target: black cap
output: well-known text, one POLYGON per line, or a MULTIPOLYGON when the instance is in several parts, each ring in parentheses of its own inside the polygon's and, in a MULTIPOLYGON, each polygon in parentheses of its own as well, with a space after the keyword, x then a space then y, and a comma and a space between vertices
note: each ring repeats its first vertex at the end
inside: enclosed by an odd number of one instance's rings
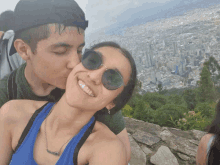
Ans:
MULTIPOLYGON (((63 24, 66 26, 76 26, 81 28, 85 30, 88 26, 88 22, 89 21, 85 20, 85 15, 83 11, 79 6, 74 0, 20 0, 17 4, 14 11, 14 25, 13 29, 15 32, 42 25, 52 23, 56 23, 63 24)), ((14 54, 16 51, 13 45, 12 46, 10 51, 10 55, 14 54)))
POLYGON ((88 26, 88 21, 85 20, 85 15, 84 13, 77 3, 73 0, 20 0, 16 6, 14 12, 15 20, 14 29, 13 29, 15 32, 18 31, 33 27, 42 25, 50 23, 56 23, 63 24, 66 26, 76 26, 80 27, 85 30, 88 26))

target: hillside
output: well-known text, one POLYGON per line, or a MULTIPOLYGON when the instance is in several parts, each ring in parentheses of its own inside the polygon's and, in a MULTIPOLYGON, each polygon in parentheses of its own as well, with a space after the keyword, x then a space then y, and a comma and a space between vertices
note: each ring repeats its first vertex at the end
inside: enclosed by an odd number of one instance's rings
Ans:
POLYGON ((200 8, 184 13, 183 15, 156 21, 124 29, 124 35, 106 35, 103 30, 86 36, 87 47, 97 42, 111 40, 119 43, 130 51, 131 51, 136 63, 138 70, 138 77, 141 82, 142 80, 143 89, 147 91, 154 91, 156 87, 156 84, 161 83, 168 89, 175 88, 183 88, 191 86, 195 86, 200 77, 200 72, 203 66, 203 62, 213 55, 219 62, 220 56, 219 57, 220 25, 220 5, 215 5, 208 8, 200 8))

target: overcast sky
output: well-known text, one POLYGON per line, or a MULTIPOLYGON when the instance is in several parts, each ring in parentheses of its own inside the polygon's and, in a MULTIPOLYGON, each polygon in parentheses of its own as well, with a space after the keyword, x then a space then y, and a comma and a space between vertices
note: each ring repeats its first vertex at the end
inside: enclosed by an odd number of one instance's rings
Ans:
MULTIPOLYGON (((90 32, 97 29, 107 26, 116 22, 118 16, 123 12, 129 8, 133 8, 141 6, 144 3, 156 3, 154 4, 163 3, 171 0, 89 0, 76 0, 76 1, 83 10, 85 12, 86 18, 89 22, 89 27, 86 32, 90 32)), ((1 3, 0 8, 0 13, 7 10, 14 10, 15 7, 19 0, 7 0, 3 2, 5 3, 1 3)))
MULTIPOLYGON (((123 24, 127 25, 125 21, 133 23, 132 20, 136 19, 136 20, 140 17, 148 17, 152 15, 156 15, 160 16, 159 11, 167 9, 171 12, 175 12, 175 4, 180 6, 189 3, 188 9, 190 7, 191 3, 196 2, 200 2, 204 1, 204 4, 210 2, 207 0, 76 0, 76 1, 85 13, 87 21, 89 19, 89 26, 85 33, 93 32, 101 28, 105 28, 110 27, 112 30, 112 25, 123 24), (140 13, 140 15, 137 14, 140 13)), ((14 10, 15 7, 19 0, 5 0, 0 6, 0 13, 7 10, 14 10)), ((210 0, 218 2, 220 0, 210 0)), ((184 9, 179 9, 182 10, 184 9)))

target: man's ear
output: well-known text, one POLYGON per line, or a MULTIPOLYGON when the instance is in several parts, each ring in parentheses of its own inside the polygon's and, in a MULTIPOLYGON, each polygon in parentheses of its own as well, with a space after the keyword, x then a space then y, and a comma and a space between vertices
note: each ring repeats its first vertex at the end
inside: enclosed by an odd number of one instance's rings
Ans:
POLYGON ((32 53, 30 46, 24 42, 24 41, 20 39, 16 39, 14 42, 14 46, 16 50, 23 60, 27 61, 30 57, 30 53, 32 53))
POLYGON ((105 107, 109 110, 115 107, 115 104, 112 102, 105 107))
POLYGON ((0 31, 0 38, 3 36, 4 32, 2 31, 0 31))

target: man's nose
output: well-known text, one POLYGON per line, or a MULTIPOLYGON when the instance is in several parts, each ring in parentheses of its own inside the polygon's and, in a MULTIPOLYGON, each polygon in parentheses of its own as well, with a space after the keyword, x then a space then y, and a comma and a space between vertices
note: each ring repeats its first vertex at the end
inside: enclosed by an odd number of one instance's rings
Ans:
POLYGON ((71 54, 70 55, 68 59, 67 60, 67 67, 68 69, 72 69, 81 62, 80 59, 80 57, 78 53, 76 52, 78 51, 75 52, 71 54))

